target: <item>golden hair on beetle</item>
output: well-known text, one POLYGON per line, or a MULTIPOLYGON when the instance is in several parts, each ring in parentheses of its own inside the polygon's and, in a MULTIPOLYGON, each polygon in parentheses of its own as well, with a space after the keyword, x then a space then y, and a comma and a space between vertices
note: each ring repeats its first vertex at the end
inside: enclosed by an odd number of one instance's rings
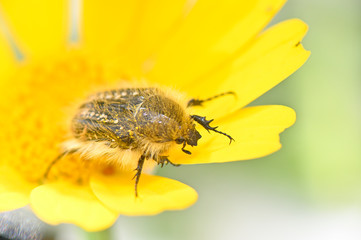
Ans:
POLYGON ((196 115, 190 115, 189 111, 190 107, 202 105, 202 103, 227 94, 234 94, 230 92, 220 94, 205 100, 193 99, 189 100, 178 91, 156 87, 129 88, 116 89, 99 91, 91 95, 81 104, 70 123, 71 127, 72 138, 62 144, 62 153, 51 163, 45 174, 46 178, 52 166, 65 155, 72 154, 79 154, 82 159, 92 161, 103 161, 107 164, 111 164, 126 169, 135 169, 135 195, 138 195, 137 187, 143 167, 151 166, 155 164, 170 164, 178 166, 170 161, 166 155, 169 149, 178 144, 182 145, 181 150, 188 155, 192 153, 184 148, 188 145, 196 146, 201 136, 195 127, 197 123, 209 131, 213 131, 227 136, 232 142, 233 138, 209 125, 212 120, 208 121, 203 117, 196 115))

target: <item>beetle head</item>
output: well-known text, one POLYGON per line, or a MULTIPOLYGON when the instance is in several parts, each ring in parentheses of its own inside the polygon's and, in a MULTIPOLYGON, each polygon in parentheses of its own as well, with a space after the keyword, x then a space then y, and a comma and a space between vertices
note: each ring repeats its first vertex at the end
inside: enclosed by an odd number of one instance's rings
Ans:
POLYGON ((184 149, 187 144, 191 146, 197 146, 197 144, 198 140, 202 137, 197 130, 193 127, 193 128, 188 129, 188 131, 185 137, 180 137, 175 140, 176 143, 179 144, 183 144, 182 151, 188 154, 191 154, 191 152, 185 149, 184 149))

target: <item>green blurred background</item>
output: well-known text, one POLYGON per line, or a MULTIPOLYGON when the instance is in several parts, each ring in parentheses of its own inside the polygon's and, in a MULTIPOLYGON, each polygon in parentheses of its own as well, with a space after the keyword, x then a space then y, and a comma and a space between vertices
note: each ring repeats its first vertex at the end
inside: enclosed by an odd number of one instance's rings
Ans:
POLYGON ((173 240, 194 239, 241 239, 245 240, 272 239, 361 239, 361 152, 360 148, 361 104, 360 84, 361 42, 361 2, 357 0, 334 1, 318 0, 289 0, 271 24, 290 18, 300 18, 308 24, 310 29, 303 42, 306 49, 311 50, 311 57, 305 65, 288 79, 253 103, 251 105, 272 104, 280 104, 290 106, 296 110, 298 117, 295 125, 281 135, 283 148, 272 155, 261 159, 239 162, 219 164, 184 166, 177 168, 168 167, 160 170, 158 174, 181 181, 195 188, 199 194, 199 200, 195 205, 185 211, 164 213, 156 216, 146 217, 120 217, 113 230, 115 235, 121 239, 173 240))

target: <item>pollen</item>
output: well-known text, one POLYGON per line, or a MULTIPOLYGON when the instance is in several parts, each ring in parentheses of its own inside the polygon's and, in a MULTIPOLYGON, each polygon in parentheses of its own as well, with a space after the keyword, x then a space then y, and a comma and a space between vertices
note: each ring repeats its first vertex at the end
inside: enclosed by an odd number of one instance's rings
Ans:
MULTIPOLYGON (((69 53, 65 58, 31 64, 24 64, 11 79, 3 83, 3 89, 8 89, 1 97, 0 105, 2 113, 6 113, 6 117, 1 118, 0 122, 7 130, 4 134, 2 150, 3 157, 1 159, 2 163, 9 165, 20 171, 25 178, 30 181, 41 181, 48 166, 59 153, 59 145, 69 134, 67 122, 71 116, 72 108, 82 98, 87 95, 90 89, 104 83, 100 66, 85 60, 79 53, 69 53)), ((56 178, 57 174, 67 178, 74 178, 75 182, 82 178, 86 178, 88 165, 80 162, 78 156, 73 156, 65 159, 51 169, 49 177, 56 178)))

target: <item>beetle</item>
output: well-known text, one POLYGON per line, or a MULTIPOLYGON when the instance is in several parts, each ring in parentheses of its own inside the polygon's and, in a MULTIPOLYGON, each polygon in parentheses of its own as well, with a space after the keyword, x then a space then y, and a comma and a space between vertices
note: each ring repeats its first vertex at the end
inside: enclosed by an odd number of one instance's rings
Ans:
POLYGON ((45 174, 46 179, 52 166, 59 160, 69 154, 79 153, 87 159, 102 158, 108 161, 114 161, 119 165, 126 165, 127 160, 126 153, 133 155, 128 159, 134 159, 134 156, 138 158, 135 177, 135 196, 138 197, 138 184, 145 160, 152 159, 162 166, 169 163, 175 166, 180 166, 171 162, 165 154, 174 144, 180 144, 184 153, 191 154, 190 150, 184 149, 188 145, 196 147, 201 136, 196 129, 196 122, 207 130, 221 134, 229 138, 230 142, 235 141, 231 136, 210 126, 211 121, 202 116, 188 114, 187 107, 202 106, 203 103, 234 92, 226 92, 204 100, 192 99, 185 103, 175 97, 178 93, 164 91, 159 88, 126 88, 99 92, 89 97, 79 108, 71 122, 72 139, 64 144, 63 152, 50 164, 45 174))

